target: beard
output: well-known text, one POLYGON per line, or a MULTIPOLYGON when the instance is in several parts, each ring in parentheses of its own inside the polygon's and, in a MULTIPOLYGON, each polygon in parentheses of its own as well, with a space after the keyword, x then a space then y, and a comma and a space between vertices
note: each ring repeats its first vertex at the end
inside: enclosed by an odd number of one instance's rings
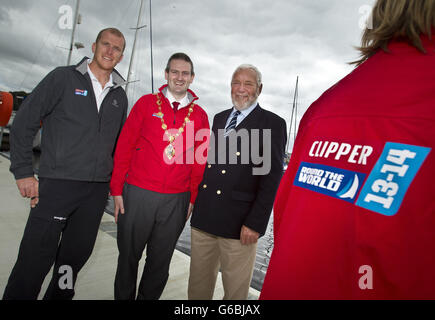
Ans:
POLYGON ((231 97, 233 105, 239 110, 243 110, 251 106, 257 99, 259 95, 255 95, 250 97, 249 98, 246 102, 240 102, 236 101, 236 100, 232 95, 231 97))

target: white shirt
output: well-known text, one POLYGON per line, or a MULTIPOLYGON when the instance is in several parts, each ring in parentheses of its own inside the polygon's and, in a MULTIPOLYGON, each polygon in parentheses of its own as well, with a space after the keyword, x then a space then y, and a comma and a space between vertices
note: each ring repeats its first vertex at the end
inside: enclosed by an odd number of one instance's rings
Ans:
POLYGON ((186 94, 181 100, 178 100, 173 97, 172 93, 168 89, 166 93, 166 97, 169 101, 171 105, 172 109, 173 107, 172 103, 175 101, 180 103, 180 105, 178 107, 178 109, 180 109, 186 106, 190 103, 187 93, 186 94))
POLYGON ((114 86, 112 77, 111 73, 110 76, 109 80, 105 85, 103 89, 102 86, 98 80, 92 72, 89 66, 89 65, 92 60, 90 59, 89 58, 87 67, 87 71, 90 77, 93 87, 94 94, 96 99, 97 107, 98 112, 100 109, 101 104, 108 92, 109 92, 110 88, 114 86))
MULTIPOLYGON (((257 101, 255 101, 251 106, 247 108, 240 111, 240 113, 237 118, 236 127, 252 112, 257 105, 257 101)), ((226 123, 225 128, 229 125, 230 122, 237 110, 234 106, 233 109, 228 118, 226 123)))

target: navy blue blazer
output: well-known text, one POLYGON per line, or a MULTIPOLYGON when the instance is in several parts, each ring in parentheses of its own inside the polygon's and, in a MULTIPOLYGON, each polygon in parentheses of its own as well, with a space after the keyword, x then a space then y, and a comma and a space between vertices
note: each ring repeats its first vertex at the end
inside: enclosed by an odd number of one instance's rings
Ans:
POLYGON ((228 137, 224 137, 225 126, 232 109, 226 110, 216 115, 213 120, 212 133, 207 163, 202 182, 200 184, 191 220, 191 226, 211 234, 226 238, 239 239, 242 226, 244 225, 258 232, 261 237, 265 233, 279 183, 283 173, 283 163, 287 136, 285 120, 273 113, 262 108, 257 104, 256 108, 242 121, 228 137))

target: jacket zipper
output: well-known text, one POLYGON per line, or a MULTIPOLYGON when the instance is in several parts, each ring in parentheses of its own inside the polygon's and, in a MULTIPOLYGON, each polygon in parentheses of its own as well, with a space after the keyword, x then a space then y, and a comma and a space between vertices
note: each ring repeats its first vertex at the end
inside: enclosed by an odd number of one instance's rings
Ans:
MULTIPOLYGON (((111 88, 104 98, 102 102, 101 103, 100 108, 97 113, 99 120, 98 118, 99 123, 98 128, 98 144, 96 147, 98 148, 100 144, 99 142, 100 140, 102 118, 103 116, 104 103, 109 95, 113 89, 111 88)), ((99 155, 98 153, 95 160, 94 181, 95 180, 97 172, 97 168, 99 155)), ((95 100, 96 102, 96 99, 95 100)))
POLYGON ((98 131, 100 134, 101 130, 101 125, 103 114, 103 106, 104 102, 112 91, 115 90, 112 88, 114 87, 110 88, 108 92, 101 103, 100 108, 98 113, 99 119, 99 126, 98 131))

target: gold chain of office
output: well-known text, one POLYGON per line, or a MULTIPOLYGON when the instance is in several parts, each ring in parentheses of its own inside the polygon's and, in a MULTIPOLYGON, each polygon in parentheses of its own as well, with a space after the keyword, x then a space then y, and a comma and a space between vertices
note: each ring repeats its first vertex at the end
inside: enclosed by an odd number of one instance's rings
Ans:
POLYGON ((159 111, 158 116, 159 116, 161 120, 162 126, 161 126, 165 133, 168 138, 169 143, 167 147, 165 149, 165 154, 168 158, 170 161, 175 155, 175 148, 173 144, 175 140, 178 136, 184 132, 184 129, 187 123, 190 122, 190 116, 193 111, 194 105, 196 105, 192 102, 191 106, 189 108, 187 116, 184 119, 182 126, 180 127, 175 135, 171 135, 168 131, 167 126, 164 120, 164 115, 161 108, 162 102, 159 93, 156 93, 157 100, 157 104, 159 111))

